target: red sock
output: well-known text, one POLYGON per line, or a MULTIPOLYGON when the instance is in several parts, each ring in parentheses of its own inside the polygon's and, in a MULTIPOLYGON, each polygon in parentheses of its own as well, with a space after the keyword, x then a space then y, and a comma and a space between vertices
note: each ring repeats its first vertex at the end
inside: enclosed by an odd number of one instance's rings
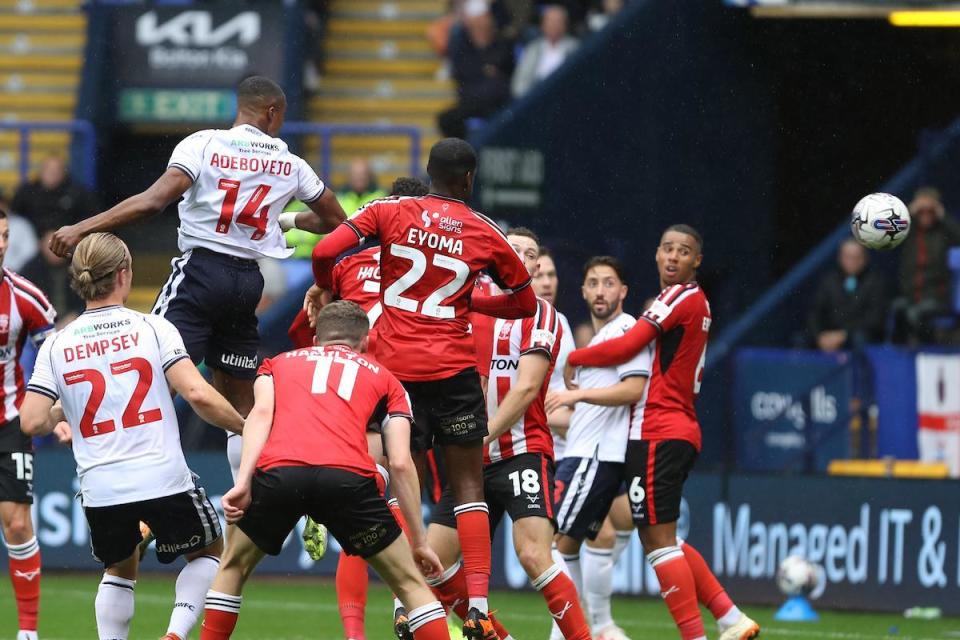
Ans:
POLYGON ((649 554, 648 559, 655 571, 661 586, 661 594, 680 632, 682 640, 696 640, 705 638, 705 632, 699 609, 696 586, 693 574, 680 548, 674 546, 659 549, 649 554))
POLYGON ((365 560, 359 556, 351 556, 341 550, 336 573, 336 590, 339 610, 345 633, 346 639, 365 640, 365 634, 364 621, 369 579, 368 566, 365 560))
POLYGON ((19 545, 8 545, 9 563, 8 568, 17 606, 19 626, 20 630, 36 631, 39 606, 41 575, 41 557, 38 543, 35 537, 26 543, 19 545))
POLYGON ((548 609, 562 632, 565 640, 591 640, 591 633, 580 604, 578 593, 574 584, 558 565, 554 565, 531 583, 540 591, 546 601, 548 609))
POLYGON ((416 608, 408 612, 410 628, 416 640, 449 640, 449 634, 446 621, 446 614, 443 607, 439 602, 435 602, 416 608))
POLYGON ((710 569, 701 554, 685 541, 681 547, 695 580, 698 600, 708 608, 717 620, 732 609, 734 604, 720 583, 710 569))
MULTIPOLYGON (((439 584, 431 584, 431 589, 445 609, 452 610, 462 621, 468 612, 468 599, 464 572, 458 563, 455 573, 439 584)), ((500 639, 508 637, 509 633, 492 613, 487 614, 500 639)))
POLYGON ((487 602, 491 561, 491 543, 488 510, 486 503, 478 502, 459 505, 455 508, 458 536, 460 542, 467 593, 468 597, 482 613, 487 613, 487 602))
POLYGON ((212 609, 208 607, 205 612, 199 640, 228 640, 236 626, 239 614, 236 612, 229 612, 216 609, 212 609))
POLYGON ((396 498, 394 498, 388 501, 388 506, 392 512, 398 524, 409 541, 410 538, 409 529, 398 502, 396 498))

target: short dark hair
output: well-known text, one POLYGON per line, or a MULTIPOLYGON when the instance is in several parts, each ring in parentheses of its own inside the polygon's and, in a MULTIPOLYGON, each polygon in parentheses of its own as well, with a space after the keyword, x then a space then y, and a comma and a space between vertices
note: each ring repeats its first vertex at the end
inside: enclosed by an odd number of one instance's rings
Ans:
POLYGON ((600 266, 606 266, 610 268, 614 271, 621 282, 626 283, 626 271, 622 262, 614 257, 605 255, 591 257, 585 264, 583 270, 583 276, 585 280, 589 271, 595 267, 600 266))
POLYGON ((434 144, 430 151, 427 167, 427 172, 431 179, 442 184, 449 185, 463 179, 466 174, 474 172, 477 166, 477 158, 476 153, 472 146, 464 140, 457 138, 445 138, 434 144))
POLYGON ((369 331, 369 321, 367 315, 360 306, 353 302, 345 300, 330 302, 321 309, 316 318, 316 335, 318 342, 322 343, 336 341, 344 341, 356 348, 369 331))
POLYGON ((547 246, 541 245, 539 253, 539 257, 549 257, 553 260, 553 254, 551 250, 547 246))
POLYGON ((237 90, 237 98, 238 108, 251 108, 258 109, 265 108, 277 101, 286 101, 284 90, 274 81, 264 76, 255 75, 246 78, 239 83, 237 90))
POLYGON ((702 253, 704 245, 702 235, 693 227, 687 224, 674 224, 665 229, 661 237, 671 231, 685 234, 691 236, 697 243, 699 252, 702 253))
POLYGON ((516 227, 511 227, 506 233, 507 236, 512 236, 525 237, 534 241, 539 247, 540 243, 539 237, 531 229, 521 226, 516 227))
POLYGON ((429 194, 429 186, 417 178, 413 177, 397 177, 393 183, 389 195, 394 196, 410 196, 417 197, 429 194))

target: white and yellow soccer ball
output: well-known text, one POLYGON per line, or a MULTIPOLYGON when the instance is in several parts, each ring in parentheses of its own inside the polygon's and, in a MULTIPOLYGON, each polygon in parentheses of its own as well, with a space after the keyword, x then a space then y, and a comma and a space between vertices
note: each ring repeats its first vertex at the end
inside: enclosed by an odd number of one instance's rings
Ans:
POLYGON ((815 565, 799 555, 792 555, 785 558, 779 566, 776 576, 776 583, 781 592, 786 596, 808 595, 817 587, 818 579, 818 569, 815 565))
POLYGON ((887 250, 897 247, 908 237, 911 224, 911 216, 905 204, 898 197, 885 193, 873 193, 864 197, 857 203, 852 212, 851 227, 853 235, 858 242, 869 249, 887 250))

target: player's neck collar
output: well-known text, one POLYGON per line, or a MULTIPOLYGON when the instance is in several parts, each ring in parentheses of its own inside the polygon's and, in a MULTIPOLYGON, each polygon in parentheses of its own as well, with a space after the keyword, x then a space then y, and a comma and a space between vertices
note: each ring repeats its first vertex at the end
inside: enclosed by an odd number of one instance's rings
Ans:
POLYGON ((463 204, 465 204, 465 201, 449 196, 444 195, 433 192, 430 192, 428 195, 442 199, 451 201, 463 204))
POLYGON ((116 304, 111 304, 113 305, 108 305, 85 310, 82 315, 87 314, 95 313, 103 311, 117 309, 122 308, 122 305, 116 304))

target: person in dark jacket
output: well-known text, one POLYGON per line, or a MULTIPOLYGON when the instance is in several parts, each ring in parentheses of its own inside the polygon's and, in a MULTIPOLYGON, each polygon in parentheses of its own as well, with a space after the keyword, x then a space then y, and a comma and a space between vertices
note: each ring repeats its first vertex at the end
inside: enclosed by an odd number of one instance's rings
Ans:
POLYGON ((472 117, 487 118, 511 100, 510 86, 514 63, 513 45, 499 34, 493 15, 487 9, 473 13, 468 9, 463 21, 464 31, 450 42, 449 55, 453 76, 458 86, 458 104, 438 115, 438 125, 444 136, 465 138, 467 132, 466 121, 472 117))
POLYGON ((907 341, 913 343, 938 342, 934 320, 951 315, 951 274, 948 264, 948 253, 951 247, 960 246, 960 224, 946 212, 939 191, 931 187, 924 187, 917 190, 909 207, 912 219, 912 227, 909 235, 902 245, 899 268, 899 276, 901 297, 895 304, 898 321, 897 341, 907 341))
POLYGON ((809 331, 818 349, 827 352, 859 347, 867 344, 881 342, 883 339, 887 308, 883 277, 869 269, 869 257, 866 250, 852 238, 842 244, 838 253, 838 268, 831 271, 821 281, 809 319, 809 331))

